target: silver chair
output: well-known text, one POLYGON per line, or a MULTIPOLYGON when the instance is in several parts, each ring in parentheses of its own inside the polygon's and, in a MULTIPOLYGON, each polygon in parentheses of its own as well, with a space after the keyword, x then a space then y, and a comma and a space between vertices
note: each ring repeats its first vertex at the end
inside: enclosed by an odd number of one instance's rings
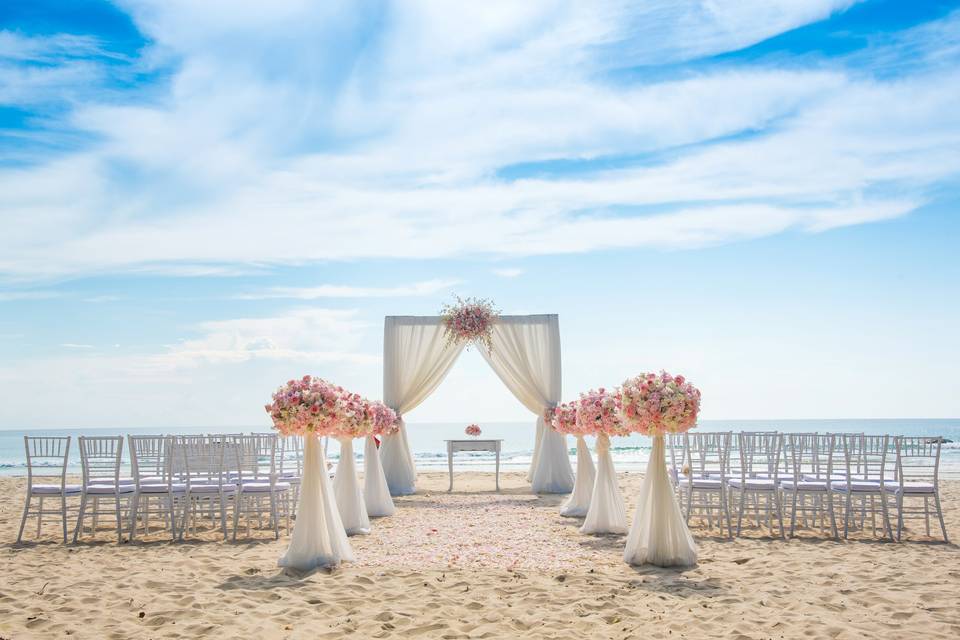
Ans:
POLYGON ((886 488, 894 494, 897 508, 897 540, 901 539, 905 519, 924 519, 927 537, 931 535, 930 518, 933 514, 938 518, 944 542, 949 543, 944 521, 939 491, 939 470, 941 450, 941 438, 907 437, 900 436, 895 438, 896 463, 895 480, 885 482, 886 488), (922 500, 922 506, 910 504, 922 500))
POLYGON ((84 520, 88 515, 92 517, 92 534, 96 535, 99 515, 111 515, 115 517, 118 543, 122 541, 123 529, 123 506, 129 507, 135 491, 135 485, 122 482, 120 475, 123 441, 123 436, 112 436, 94 437, 80 436, 78 440, 83 471, 83 483, 77 524, 74 531, 73 542, 77 541, 83 530, 84 520), (113 507, 101 507, 101 501, 111 502, 113 507))

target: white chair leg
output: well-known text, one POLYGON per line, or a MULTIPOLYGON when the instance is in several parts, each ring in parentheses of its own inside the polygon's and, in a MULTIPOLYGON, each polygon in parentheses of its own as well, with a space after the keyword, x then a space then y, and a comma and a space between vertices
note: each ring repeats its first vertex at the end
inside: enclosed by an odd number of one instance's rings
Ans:
POLYGON ((28 491, 26 498, 25 503, 18 534, 17 539, 17 543, 21 543, 22 536, 28 516, 32 495, 28 491))

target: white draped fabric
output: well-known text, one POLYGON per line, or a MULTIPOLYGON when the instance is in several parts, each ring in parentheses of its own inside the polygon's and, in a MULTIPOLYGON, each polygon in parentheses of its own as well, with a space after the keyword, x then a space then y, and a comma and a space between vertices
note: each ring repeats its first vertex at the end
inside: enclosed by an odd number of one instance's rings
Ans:
POLYGON ((363 494, 357 476, 356 466, 354 458, 352 438, 341 438, 340 443, 340 457, 333 482, 333 488, 342 523, 347 535, 368 534, 370 530, 370 523, 366 508, 363 494))
POLYGON ((575 484, 572 493, 562 506, 560 512, 562 516, 573 517, 582 517, 586 515, 589 509, 591 496, 595 482, 596 472, 590 452, 583 436, 577 436, 577 464, 575 484))
POLYGON ((463 349, 463 345, 447 346, 443 327, 438 317, 387 316, 385 320, 384 337, 384 403, 395 410, 401 416, 399 433, 384 438, 380 451, 382 465, 391 495, 407 495, 415 492, 416 472, 402 416, 416 407, 440 384, 463 349))
POLYGON ((380 454, 373 436, 368 436, 365 443, 364 456, 364 498, 368 517, 381 517, 393 515, 395 511, 395 506, 392 500, 380 460, 380 454))
POLYGON ((297 514, 294 528, 287 551, 278 561, 279 566, 305 571, 320 567, 335 567, 342 561, 352 561, 354 557, 342 523, 327 472, 325 459, 317 437, 308 434, 305 439, 304 463, 297 514))
POLYGON ((532 461, 530 479, 534 493, 569 493, 574 486, 574 477, 568 454, 566 436, 556 432, 546 426, 543 418, 545 410, 558 404, 561 399, 561 367, 559 323, 557 315, 530 315, 526 316, 502 316, 493 326, 492 352, 482 348, 480 352, 507 387, 523 405, 537 416, 537 439, 532 461))
POLYGON ((625 533, 627 529, 627 519, 625 505, 617 483, 617 478, 610 452, 610 443, 607 434, 600 434, 597 439, 598 468, 588 511, 580 531, 586 534, 609 533, 625 533))
POLYGON ((666 567, 671 566, 691 566, 697 563, 697 548, 683 517, 665 467, 664 436, 655 436, 647 470, 639 491, 636 514, 626 542, 624 558, 627 563, 638 565, 649 564, 666 567))

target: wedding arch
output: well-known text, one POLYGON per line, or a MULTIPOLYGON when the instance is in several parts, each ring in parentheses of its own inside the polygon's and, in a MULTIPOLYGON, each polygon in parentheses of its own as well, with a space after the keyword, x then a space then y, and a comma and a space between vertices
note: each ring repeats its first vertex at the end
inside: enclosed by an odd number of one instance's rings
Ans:
MULTIPOLYGON (((569 461, 566 437, 548 427, 543 418, 545 411, 558 405, 561 399, 561 362, 559 320, 556 314, 535 315, 500 315, 492 327, 492 348, 476 347, 513 395, 529 410, 537 416, 534 446, 528 478, 535 493, 568 493, 573 489, 574 475, 569 461)), ((383 469, 391 495, 407 495, 415 492, 416 473, 403 416, 423 402, 442 382, 464 348, 465 343, 448 343, 441 316, 386 316, 384 326, 383 401, 400 416, 399 432, 384 438, 380 451, 383 469)))

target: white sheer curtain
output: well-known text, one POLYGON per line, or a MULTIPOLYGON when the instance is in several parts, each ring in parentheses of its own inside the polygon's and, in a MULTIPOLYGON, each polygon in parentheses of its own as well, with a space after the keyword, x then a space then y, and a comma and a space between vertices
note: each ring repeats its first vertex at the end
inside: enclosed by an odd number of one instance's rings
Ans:
POLYGON ((499 377, 518 400, 537 416, 537 440, 533 456, 530 479, 533 491, 537 493, 569 493, 574 486, 574 476, 569 460, 566 437, 545 426, 543 415, 546 409, 557 405, 561 398, 561 359, 558 315, 503 316, 493 325, 493 348, 491 352, 480 346, 480 351, 499 377))
POLYGON ((340 441, 340 456, 333 482, 333 490, 343 526, 348 535, 366 534, 370 533, 370 522, 366 509, 364 497, 358 480, 354 456, 352 439, 343 437, 340 441))
POLYGON ((393 515, 395 511, 395 506, 390 495, 389 490, 380 460, 380 454, 373 436, 368 436, 365 443, 364 456, 364 498, 368 516, 373 517, 381 517, 393 515))
POLYGON ((627 539, 624 554, 625 562, 632 564, 651 564, 659 566, 691 566, 697 563, 697 548, 679 506, 665 467, 664 436, 655 436, 647 471, 641 484, 635 517, 627 539))
POLYGON ((319 567, 335 567, 342 561, 352 561, 354 557, 343 526, 328 475, 324 455, 316 436, 307 435, 305 439, 304 463, 296 521, 287 551, 278 561, 278 566, 307 571, 319 567))
POLYGON ((577 443, 577 466, 574 490, 562 506, 560 512, 562 516, 571 517, 582 517, 586 515, 589 509, 592 492, 595 483, 596 471, 589 449, 583 437, 578 435, 576 439, 577 443))
POLYGON ((463 349, 462 345, 448 347, 439 317, 386 316, 384 331, 384 402, 401 415, 399 433, 384 438, 380 451, 382 465, 391 495, 407 495, 415 492, 416 472, 402 416, 416 407, 440 384, 463 349))
POLYGON ((600 434, 597 439, 598 468, 588 512, 580 531, 586 534, 595 533, 626 533, 628 523, 624 501, 620 492, 611 454, 609 438, 606 434, 600 434))

